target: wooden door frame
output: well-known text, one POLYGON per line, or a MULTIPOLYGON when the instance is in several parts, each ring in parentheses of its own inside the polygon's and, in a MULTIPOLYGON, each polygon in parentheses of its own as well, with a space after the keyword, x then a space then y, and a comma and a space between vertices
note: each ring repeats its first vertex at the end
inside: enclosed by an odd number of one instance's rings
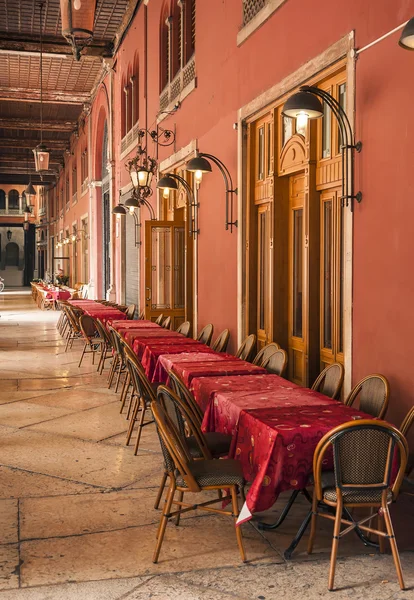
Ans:
MULTIPOLYGON (((306 83, 311 85, 321 78, 321 71, 334 70, 339 61, 344 61, 346 66, 347 92, 347 113, 351 126, 354 127, 355 115, 355 43, 354 32, 351 31, 320 54, 311 59, 281 81, 239 109, 238 114, 238 190, 239 194, 238 211, 238 286, 237 290, 238 344, 248 332, 249 314, 249 304, 248 299, 249 291, 247 275, 250 261, 248 231, 247 223, 250 210, 249 193, 250 185, 248 163, 248 142, 247 129, 249 122, 257 119, 265 112, 269 110, 270 105, 279 100, 281 104, 298 86, 306 83)), ((351 389, 352 379, 352 295, 353 273, 352 265, 353 255, 353 214, 348 209, 344 214, 344 253, 345 257, 344 272, 344 364, 345 368, 344 391, 345 395, 351 389)))

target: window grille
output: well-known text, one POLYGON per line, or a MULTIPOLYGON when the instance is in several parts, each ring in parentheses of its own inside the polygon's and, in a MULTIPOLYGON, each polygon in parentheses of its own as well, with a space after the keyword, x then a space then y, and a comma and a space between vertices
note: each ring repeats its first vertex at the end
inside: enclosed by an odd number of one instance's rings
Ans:
POLYGON ((243 26, 250 22, 266 4, 268 0, 243 0, 243 26))

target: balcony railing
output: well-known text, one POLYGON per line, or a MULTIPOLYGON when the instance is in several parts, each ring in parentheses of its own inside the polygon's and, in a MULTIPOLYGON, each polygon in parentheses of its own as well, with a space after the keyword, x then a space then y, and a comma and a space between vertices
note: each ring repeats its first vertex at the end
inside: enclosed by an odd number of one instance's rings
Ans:
POLYGON ((46 207, 40 207, 38 210, 38 216, 41 217, 45 215, 46 213, 46 207))
POLYGON ((86 178, 83 182, 81 186, 81 195, 82 195, 88 190, 89 180, 87 176, 86 178))
POLYGON ((126 134, 121 141, 121 156, 127 153, 135 146, 138 141, 139 122, 137 122, 126 134))
POLYGON ((195 64, 195 59, 194 54, 187 63, 177 74, 174 78, 163 90, 160 95, 160 110, 163 111, 167 110, 170 105, 182 99, 188 94, 184 93, 182 96, 182 92, 196 79, 195 64))
POLYGON ((11 208, 5 209, 7 208, 1 208, 0 211, 0 216, 6 215, 7 216, 18 216, 22 215, 23 217, 23 209, 15 208, 11 208))
POLYGON ((76 204, 78 199, 78 195, 76 191, 72 196, 72 204, 76 204))

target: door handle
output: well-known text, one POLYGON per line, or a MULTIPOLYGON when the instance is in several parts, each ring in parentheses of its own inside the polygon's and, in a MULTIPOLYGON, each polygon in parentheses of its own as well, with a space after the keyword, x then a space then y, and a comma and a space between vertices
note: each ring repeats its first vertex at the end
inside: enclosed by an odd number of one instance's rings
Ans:
POLYGON ((152 296, 152 293, 151 288, 147 287, 146 288, 147 291, 148 289, 149 293, 146 298, 146 301, 150 301, 152 296))

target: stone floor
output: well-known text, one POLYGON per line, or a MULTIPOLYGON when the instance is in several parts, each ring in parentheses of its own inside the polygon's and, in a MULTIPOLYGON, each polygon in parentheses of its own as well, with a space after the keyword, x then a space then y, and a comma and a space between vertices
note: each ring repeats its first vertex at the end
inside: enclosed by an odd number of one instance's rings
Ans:
MULTIPOLYGON (((313 556, 306 555, 306 538, 302 541, 291 561, 286 562, 282 555, 308 509, 305 499, 296 505, 280 530, 263 534, 252 523, 243 525, 248 563, 241 565, 231 520, 223 517, 189 514, 178 528, 169 523, 158 565, 151 562, 159 513, 152 507, 161 472, 162 462, 154 430, 149 427, 144 432, 139 454, 134 458, 132 448, 124 445, 126 420, 119 412, 118 395, 107 389, 106 378, 97 375, 88 355, 79 369, 80 342, 67 354, 55 326, 59 313, 38 311, 29 292, 8 291, 0 297, 0 600, 73 600, 170 599, 193 600, 321 598, 327 594, 331 524, 321 522, 313 556)), ((341 540, 337 572, 337 598, 414 599, 414 495, 404 493, 392 510, 408 591, 399 591, 391 555, 377 555, 351 535, 341 540)), ((286 500, 285 495, 270 512, 277 512, 286 500)))

